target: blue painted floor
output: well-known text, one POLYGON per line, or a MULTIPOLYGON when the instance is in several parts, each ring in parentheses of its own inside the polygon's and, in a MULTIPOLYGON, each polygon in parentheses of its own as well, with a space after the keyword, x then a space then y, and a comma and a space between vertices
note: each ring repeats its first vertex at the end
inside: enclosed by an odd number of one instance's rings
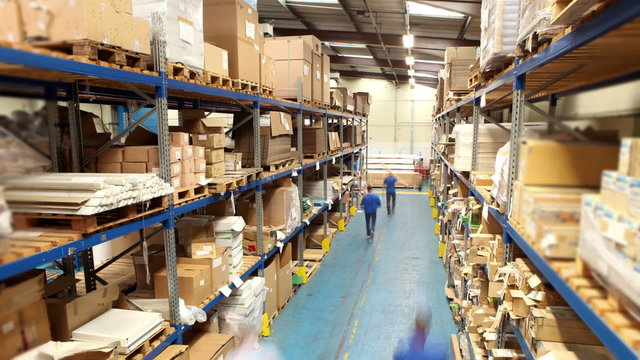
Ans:
POLYGON ((433 314, 432 325, 427 347, 440 347, 449 354, 449 335, 457 332, 444 294, 445 278, 442 260, 437 257, 437 245, 434 236, 434 223, 426 194, 397 194, 396 215, 387 216, 383 197, 383 207, 378 213, 375 244, 369 244, 366 239, 364 214, 360 212, 349 223, 345 232, 338 233, 333 242, 331 251, 324 260, 321 267, 308 284, 304 285, 271 326, 271 337, 264 340, 276 345, 288 360, 306 359, 391 359, 400 342, 408 336, 413 325, 417 311, 429 308, 433 314))

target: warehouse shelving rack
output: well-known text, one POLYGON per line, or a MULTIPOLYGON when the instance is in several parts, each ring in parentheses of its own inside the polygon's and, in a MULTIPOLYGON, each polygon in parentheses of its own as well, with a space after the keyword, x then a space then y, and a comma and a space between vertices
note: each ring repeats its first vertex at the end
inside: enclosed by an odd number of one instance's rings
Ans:
MULTIPOLYGON (((477 169, 478 130, 481 118, 502 127, 500 120, 493 118, 490 112, 509 108, 511 128, 505 130, 510 132, 509 172, 507 205, 499 210, 491 206, 482 193, 459 171, 445 157, 439 150, 439 139, 434 135, 432 147, 432 159, 441 166, 441 182, 446 188, 437 201, 439 211, 448 198, 447 185, 455 178, 469 188, 470 194, 488 207, 489 213, 503 228, 505 263, 513 259, 513 244, 517 245, 529 259, 616 358, 624 359, 637 358, 639 354, 623 341, 615 331, 560 277, 547 260, 538 253, 509 222, 509 211, 513 194, 513 185, 517 179, 519 150, 525 107, 545 118, 550 132, 557 127, 577 135, 556 116, 556 106, 559 98, 593 89, 631 81, 640 78, 639 48, 635 45, 640 37, 640 3, 634 0, 618 0, 597 14, 535 54, 525 58, 517 58, 512 69, 505 72, 489 83, 434 117, 434 121, 448 137, 453 126, 462 122, 463 118, 474 125, 472 155, 472 169, 477 169), (544 111, 534 104, 541 101, 549 101, 549 111, 544 111)), ((532 352, 519 331, 514 331, 528 359, 533 358, 532 352)), ((504 321, 499 333, 499 345, 504 344, 504 337, 511 325, 504 321)))
MULTIPOLYGON (((260 110, 283 111, 295 115, 297 128, 301 129, 306 119, 322 121, 326 140, 329 126, 338 126, 342 140, 344 123, 361 124, 368 131, 368 122, 366 117, 304 105, 302 101, 295 102, 207 86, 168 78, 166 71, 165 39, 162 31, 164 18, 155 13, 152 20, 152 48, 156 75, 141 73, 76 61, 7 46, 0 46, 0 63, 7 65, 0 68, 0 95, 26 98, 45 99, 50 139, 51 162, 54 172, 62 169, 59 148, 60 132, 57 112, 58 102, 66 102, 69 109, 69 129, 71 140, 71 168, 75 171, 82 171, 83 166, 101 151, 116 143, 118 139, 127 135, 153 113, 158 116, 158 139, 162 179, 169 182, 169 138, 168 109, 200 109, 210 111, 233 112, 245 111, 251 114, 244 122, 253 121, 256 168, 261 167, 260 110), (137 104, 130 109, 128 126, 97 152, 85 158, 82 154, 82 139, 80 129, 79 106, 80 102, 121 106, 133 102, 137 104), (133 114, 143 109, 151 109, 145 115, 133 121, 133 114)), ((302 153, 302 131, 298 131, 299 158, 295 168, 275 173, 221 194, 214 194, 187 204, 174 206, 171 195, 166 210, 148 217, 88 236, 82 239, 30 256, 0 266, 0 281, 21 273, 62 259, 65 276, 74 276, 73 255, 80 254, 83 260, 87 291, 96 290, 96 280, 92 258, 92 247, 156 224, 162 224, 165 246, 165 257, 168 276, 170 323, 177 329, 148 354, 144 359, 152 359, 172 343, 181 343, 183 334, 190 327, 180 324, 178 310, 178 292, 175 244, 175 217, 197 210, 221 200, 246 191, 255 191, 257 225, 256 230, 259 260, 239 277, 244 280, 254 272, 263 273, 265 261, 277 253, 278 247, 264 253, 263 245, 263 221, 262 186, 284 177, 297 177, 301 204, 301 224, 281 241, 283 246, 297 238, 300 250, 299 261, 303 262, 304 240, 303 231, 319 214, 323 214, 324 234, 326 239, 328 233, 327 212, 356 182, 361 182, 367 171, 360 166, 349 187, 344 187, 342 167, 345 156, 350 156, 353 169, 356 157, 367 159, 367 144, 355 146, 355 131, 350 132, 352 148, 346 150, 341 143, 339 153, 316 160, 304 160, 302 153), (303 169, 322 167, 322 178, 324 182, 324 205, 308 219, 302 220, 303 169), (329 199, 327 193, 327 167, 339 160, 341 189, 337 197, 329 199)), ((209 310, 222 299, 223 295, 219 295, 203 307, 209 310)), ((340 205, 340 217, 343 218, 343 209, 340 205)), ((230 289, 236 288, 234 284, 229 284, 230 289)))

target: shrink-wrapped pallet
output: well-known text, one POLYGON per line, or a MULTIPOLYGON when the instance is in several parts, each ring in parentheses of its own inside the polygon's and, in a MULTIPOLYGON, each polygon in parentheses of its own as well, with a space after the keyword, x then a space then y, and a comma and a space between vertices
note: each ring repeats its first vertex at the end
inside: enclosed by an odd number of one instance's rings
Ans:
POLYGON ((555 35, 561 27, 551 25, 551 18, 554 1, 550 0, 522 0, 520 6, 520 12, 517 42, 521 43, 527 39, 531 35, 535 33, 537 34, 539 40, 555 35))
POLYGON ((518 33, 518 27, 520 11, 520 0, 486 0, 482 2, 481 19, 481 36, 480 67, 482 71, 486 71, 491 70, 499 66, 514 54, 516 50, 518 33))
MULTIPOLYGON (((477 156, 478 168, 475 170, 485 172, 493 170, 495 163, 496 155, 499 149, 509 140, 510 133, 492 124, 481 124, 479 127, 477 156)), ((452 135, 455 139, 455 155, 454 162, 456 170, 461 171, 471 171, 472 163, 473 131, 473 124, 466 124, 464 125, 456 125, 453 130, 452 135)))

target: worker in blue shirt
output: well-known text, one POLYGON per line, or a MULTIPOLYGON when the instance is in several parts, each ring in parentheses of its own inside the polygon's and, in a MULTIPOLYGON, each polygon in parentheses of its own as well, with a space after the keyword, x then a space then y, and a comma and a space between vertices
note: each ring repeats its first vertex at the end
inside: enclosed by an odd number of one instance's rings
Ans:
POLYGON ((404 186, 408 187, 408 185, 394 176, 391 172, 388 172, 388 176, 384 180, 384 186, 386 190, 386 200, 388 215, 390 215, 395 212, 396 196, 396 192, 395 185, 397 181, 404 186))
POLYGON ((407 344, 399 349, 394 355, 393 360, 444 360, 447 358, 446 349, 436 346, 426 346, 432 322, 430 310, 417 316, 415 322, 415 326, 410 336, 407 340, 407 344))
POLYGON ((367 235, 369 242, 372 243, 373 241, 374 232, 376 220, 377 209, 381 207, 381 200, 379 196, 373 193, 373 188, 370 184, 367 187, 367 194, 363 198, 360 206, 364 209, 365 215, 367 235))

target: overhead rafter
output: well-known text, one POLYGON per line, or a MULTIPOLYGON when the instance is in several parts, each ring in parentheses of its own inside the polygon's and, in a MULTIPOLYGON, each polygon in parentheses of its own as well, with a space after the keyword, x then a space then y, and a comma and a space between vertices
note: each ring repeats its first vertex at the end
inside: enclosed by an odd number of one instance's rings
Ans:
POLYGON ((481 1, 465 0, 456 1, 436 0, 410 0, 417 3, 430 6, 441 9, 456 12, 467 16, 474 17, 479 17, 481 10, 481 1))
MULTIPOLYGON (((370 72, 350 71, 338 71, 341 77, 350 77, 363 78, 385 80, 391 81, 395 81, 393 74, 387 74, 370 72)), ((437 79, 425 78, 416 78, 416 84, 420 84, 426 86, 435 88, 437 85, 437 79)), ((404 75, 398 74, 397 76, 399 81, 403 82, 407 82, 409 78, 409 75, 404 75)))
MULTIPOLYGON (((331 64, 355 66, 365 66, 389 68, 387 61, 379 59, 373 59, 349 57, 345 56, 330 56, 331 64)), ((420 63, 416 62, 414 65, 414 69, 418 72, 424 72, 433 75, 437 75, 438 70, 442 69, 443 65, 439 64, 420 63)), ((404 60, 391 60, 391 65, 397 69, 405 69, 409 68, 404 60)))
MULTIPOLYGON (((300 29, 294 29, 276 28, 274 31, 276 36, 309 35, 313 35, 322 41, 329 42, 340 42, 369 45, 379 45, 378 36, 374 33, 368 33, 341 31, 331 31, 300 29)), ((414 48, 419 49, 444 50, 448 47, 473 46, 479 46, 479 41, 473 40, 440 38, 434 37, 414 36, 414 48)), ((384 34, 380 34, 386 46, 403 47, 402 39, 402 35, 384 34)))

